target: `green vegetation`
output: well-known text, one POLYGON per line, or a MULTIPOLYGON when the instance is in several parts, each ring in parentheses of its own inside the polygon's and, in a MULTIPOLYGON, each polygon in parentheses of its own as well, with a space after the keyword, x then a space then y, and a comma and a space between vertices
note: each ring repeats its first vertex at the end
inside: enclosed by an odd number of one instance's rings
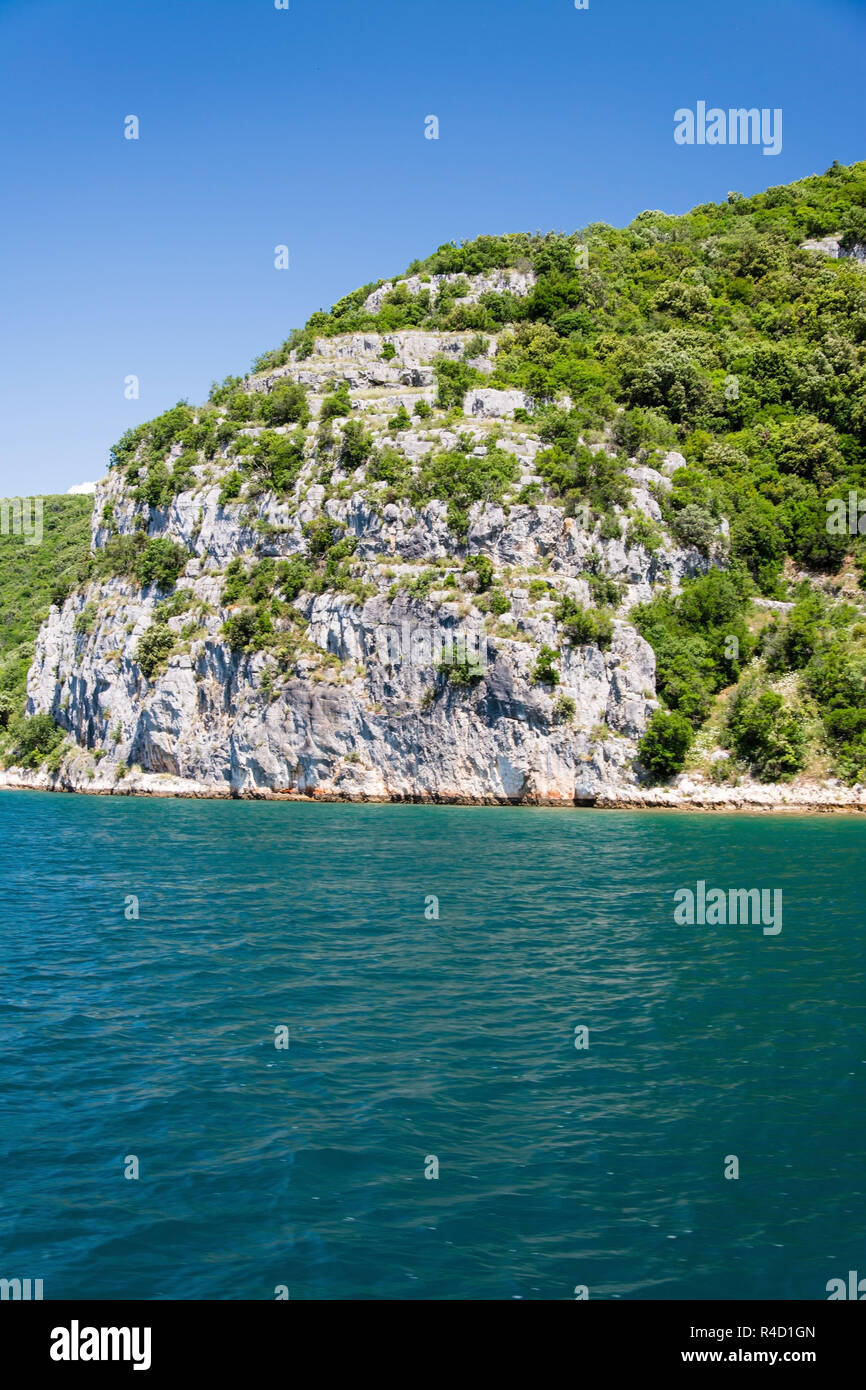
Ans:
POLYGON ((443 357, 435 359, 434 368, 437 385, 437 407, 448 410, 454 407, 461 407, 466 393, 475 385, 486 380, 482 373, 462 362, 443 357))
POLYGON ((758 683, 747 682, 736 691, 731 701, 727 727, 735 754, 751 766, 762 781, 772 782, 788 780, 804 766, 806 749, 801 711, 775 690, 761 690, 758 683))
MULTIPOLYGON (((236 457, 241 476, 250 480, 247 492, 250 497, 268 491, 281 495, 287 494, 294 486, 304 462, 304 434, 299 428, 291 434, 279 434, 269 430, 262 431, 258 436, 242 435, 237 437, 229 448, 236 457)), ((225 492, 228 479, 222 484, 225 492)), ((237 496, 231 483, 232 495, 237 496)))
POLYGON ((137 646, 137 659, 139 667, 149 681, 162 671, 176 644, 176 634, 170 629, 165 621, 160 621, 155 618, 154 622, 139 638, 137 646))
POLYGON ((353 575, 352 558, 357 540, 324 514, 305 524, 306 555, 297 555, 287 560, 265 558, 246 563, 238 556, 227 565, 221 599, 223 606, 235 609, 223 623, 222 634, 233 650, 246 653, 269 649, 285 664, 296 651, 299 629, 305 624, 302 616, 293 606, 294 600, 303 592, 314 594, 329 590, 340 591, 361 603, 375 591, 353 575))
POLYGON ((793 610, 782 620, 774 623, 762 634, 761 649, 770 678, 797 672, 799 693, 795 703, 770 708, 766 702, 755 712, 748 700, 732 709, 730 728, 738 753, 756 762, 772 781, 774 767, 784 758, 786 772, 799 770, 804 758, 801 737, 803 704, 814 709, 836 773, 848 782, 866 782, 866 624, 859 610, 845 603, 835 603, 805 585, 799 590, 793 610), (754 741, 761 733, 762 721, 771 723, 768 736, 758 744, 757 757, 752 752, 754 741))
POLYGON ((709 715, 715 693, 736 682, 754 647, 744 616, 751 585, 743 570, 730 574, 712 568, 705 576, 685 583, 679 597, 665 594, 650 603, 633 609, 629 618, 655 651, 657 668, 656 681, 658 691, 667 706, 677 711, 697 730, 709 715))
POLYGON ((142 588, 154 585, 163 591, 173 588, 190 558, 190 553, 182 546, 165 537, 147 537, 143 530, 113 537, 91 559, 90 572, 95 579, 116 576, 131 578, 142 588))
POLYGON ((572 697, 564 695, 559 695, 554 703, 554 716, 558 723, 566 723, 573 719, 576 712, 576 702, 572 697))
POLYGON ((261 398, 261 416, 270 425, 280 426, 290 424, 297 424, 303 427, 309 422, 310 414, 305 386, 285 380, 279 384, 268 394, 261 398))
POLYGON ((446 676, 448 683, 464 691, 474 688, 483 678, 485 673, 484 666, 467 656, 461 661, 446 663, 441 663, 437 669, 439 673, 446 676))
POLYGON ((554 663, 558 659, 559 653, 544 643, 540 650, 532 672, 532 681, 536 684, 556 685, 559 680, 559 673, 554 663))
MULTIPOLYGON (((392 282, 376 313, 365 308, 372 284, 346 296, 255 362, 254 371, 274 373, 294 354, 307 358, 317 337, 420 328, 467 335, 457 353, 435 359, 436 404, 400 405, 387 421, 354 409, 347 382, 335 381, 324 399, 313 445, 307 389, 282 376, 265 383, 229 375, 198 411, 184 401, 124 435, 110 455, 136 505, 135 531, 120 535, 116 507, 105 506, 106 546, 87 556, 87 498, 47 499, 44 544, 28 550, 20 539, 0 538, 0 588, 5 606, 0 649, 0 751, 16 746, 21 758, 53 758, 61 739, 41 724, 23 736, 23 684, 36 629, 48 606, 88 579, 120 575, 170 595, 190 556, 160 532, 173 498, 200 483, 218 483, 220 505, 241 508, 267 491, 285 500, 290 518, 305 495, 301 482, 325 483, 329 497, 346 498, 363 471, 370 508, 403 499, 417 507, 442 501, 453 537, 466 543, 473 504, 553 502, 599 537, 657 556, 670 538, 720 567, 632 610, 631 619, 655 651, 661 702, 640 745, 640 761, 653 779, 668 779, 715 744, 730 749, 731 759, 712 764, 715 780, 743 773, 779 781, 806 770, 866 781, 866 627, 861 608, 835 598, 843 582, 866 588, 866 537, 828 529, 828 502, 866 493, 866 270, 801 248, 804 239, 838 233, 847 248, 866 238, 866 162, 757 194, 699 206, 683 217, 644 211, 626 229, 594 224, 572 235, 512 235, 443 246, 408 271, 422 280, 418 292, 392 282), (532 464, 540 479, 515 494, 522 468, 494 429, 477 455, 477 435, 459 434, 464 394, 480 383, 525 391, 529 405, 516 418, 533 426, 544 445, 532 464), (652 490, 663 524, 632 508, 630 460, 654 469, 675 448, 687 462, 652 490), (534 273, 530 293, 490 292, 467 304, 470 277, 501 268, 534 273), (413 462, 395 447, 395 436, 432 418, 453 433, 413 462), (775 618, 753 606, 754 595, 795 602, 791 611, 775 618), (490 354, 492 376, 469 364, 490 354)), ((323 513, 303 526, 304 552, 289 559, 233 560, 224 575, 225 637, 236 651, 273 651, 279 668, 302 641, 297 596, 332 589, 365 600, 354 536, 323 513)), ((609 648, 624 589, 591 550, 584 571, 592 606, 584 606, 540 578, 529 582, 530 599, 554 598, 561 642, 609 648)), ((165 600, 139 643, 137 660, 148 680, 160 673, 178 642, 165 600)), ((465 561, 478 608, 499 618, 509 610, 510 571, 500 580, 487 556, 465 561)), ((421 570, 405 588, 417 600, 458 581, 440 568, 421 570)), ((531 676, 539 684, 556 685, 558 652, 543 646, 531 676)), ((89 604, 76 617, 75 632, 83 645, 100 616, 89 604)), ((470 666, 448 668, 448 682, 469 689, 481 676, 470 666)), ((554 718, 569 720, 569 696, 558 697, 554 718)), ((272 538, 286 527, 255 522, 260 535, 272 538)), ((381 358, 393 362, 397 349, 386 341, 381 358)))
POLYGON ((474 555, 467 558, 464 564, 464 572, 474 572, 477 576, 477 591, 482 592, 490 588, 494 578, 495 571, 493 563, 486 555, 474 555))
POLYGON ((506 488, 514 483, 520 475, 517 458, 494 445, 484 456, 476 457, 470 453, 472 442, 468 436, 463 436, 457 449, 424 455, 410 483, 410 500, 419 507, 434 499, 448 502, 448 526, 459 538, 465 538, 469 525, 469 509, 476 501, 499 502, 506 488))
POLYGON ((347 382, 341 382, 333 393, 325 396, 322 403, 319 419, 322 424, 334 418, 350 416, 352 412, 352 405, 347 382))
POLYGON ((48 496, 43 498, 42 541, 28 546, 23 535, 0 535, 0 756, 7 760, 12 746, 18 746, 29 760, 50 753, 62 736, 50 745, 44 721, 33 729, 34 720, 24 720, 27 672, 34 656, 36 635, 52 603, 61 604, 69 592, 87 577, 88 569, 92 498, 85 496, 48 496))
MULTIPOLYGON (((808 582, 801 585, 790 613, 773 618, 757 637, 748 626, 750 577, 742 570, 727 574, 712 568, 705 576, 687 583, 679 597, 665 595, 631 613, 635 625, 656 650, 657 688, 669 712, 678 714, 695 733, 713 713, 728 687, 718 736, 727 740, 735 757, 734 765, 713 770, 717 779, 738 767, 765 781, 785 781, 805 767, 811 756, 823 756, 834 773, 850 783, 866 781, 866 623, 858 608, 820 594, 808 582)), ((654 718, 651 744, 640 754, 645 766, 657 776, 669 776, 682 769, 691 744, 673 737, 680 728, 658 713, 654 718), (657 744, 662 743, 664 758, 657 757, 657 744)))
POLYGON ((610 646, 613 632, 612 621, 608 613, 586 608, 570 596, 564 595, 558 605, 554 615, 557 622, 561 624, 566 638, 576 646, 593 644, 603 650, 610 646))
MULTIPOLYGON (((674 473, 672 493, 660 496, 665 521, 676 539, 707 553, 721 515, 731 519, 730 554, 747 568, 762 593, 778 597, 784 557, 817 572, 835 572, 855 538, 827 535, 826 501, 853 488, 866 493, 866 288, 861 266, 800 249, 803 240, 841 232, 848 247, 863 235, 866 165, 862 162, 744 197, 700 205, 681 218, 648 210, 622 230, 596 223, 570 236, 518 234, 444 246, 406 272, 421 275, 474 275, 506 267, 535 271, 536 284, 529 296, 487 293, 474 305, 459 303, 459 285, 444 285, 437 296, 425 285, 417 296, 398 283, 375 314, 363 308, 372 285, 348 295, 283 346, 285 354, 317 335, 420 327, 474 333, 467 354, 487 332, 501 334, 490 386, 523 388, 537 403, 539 423, 550 446, 538 469, 567 509, 584 504, 603 516, 628 500, 621 463, 635 453, 651 464, 664 449, 680 448, 689 466, 674 473), (612 429, 619 460, 592 449, 585 436, 606 426, 612 429), (575 404, 569 413, 545 405, 566 393, 575 404)), ((439 407, 450 410, 477 379, 466 363, 441 358, 436 367, 439 407)), ((629 529, 632 542, 654 550, 659 535, 637 518, 629 529)), ((866 554, 858 546, 859 563, 866 573, 866 554)))
POLYGON ((18 721, 12 730, 11 760, 14 764, 28 768, 35 768, 45 761, 51 762, 51 755, 59 751, 64 739, 63 730, 59 728, 49 714, 42 713, 18 721))
POLYGON ((655 780, 667 780, 681 770, 694 737, 694 732, 689 721, 676 711, 657 710, 653 716, 645 734, 639 743, 638 754, 640 762, 655 780))

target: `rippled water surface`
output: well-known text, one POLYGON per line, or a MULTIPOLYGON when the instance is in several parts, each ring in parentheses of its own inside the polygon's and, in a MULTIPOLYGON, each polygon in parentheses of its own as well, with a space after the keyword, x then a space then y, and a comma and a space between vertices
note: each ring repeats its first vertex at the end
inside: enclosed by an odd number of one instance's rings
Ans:
POLYGON ((284 1284, 293 1298, 564 1299, 586 1284, 592 1298, 824 1298, 827 1279, 866 1266, 864 1227, 864 912, 866 821, 539 810, 126 800, 0 793, 3 905, 0 921, 0 1277, 43 1277, 45 1297, 269 1299, 284 1284), (783 889, 783 932, 770 938, 757 926, 677 926, 672 894, 701 878, 710 886, 783 889), (726 1156, 738 1156, 740 1179, 724 1179, 726 1156), (128 1155, 139 1158, 139 1180, 123 1177, 128 1155), (139 898, 139 920, 125 920, 127 896, 139 898), (574 1048, 578 1025, 589 1027, 589 1049, 574 1048), (274 1048, 278 1027, 289 1027, 289 1050, 274 1048), (439 1159, 439 1179, 424 1178, 429 1156, 439 1159), (424 914, 430 894, 439 898, 439 920, 424 914))

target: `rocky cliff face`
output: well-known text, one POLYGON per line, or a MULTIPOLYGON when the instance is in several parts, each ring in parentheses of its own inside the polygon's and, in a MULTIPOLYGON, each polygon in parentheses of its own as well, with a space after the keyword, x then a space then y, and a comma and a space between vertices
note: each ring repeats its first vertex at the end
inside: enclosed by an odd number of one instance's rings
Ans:
MULTIPOLYGON (((414 416, 418 401, 435 402, 434 358, 463 359, 471 335, 410 332, 317 340, 312 354, 245 382, 244 391, 269 394, 287 379, 307 387, 312 420, 305 428, 304 462, 293 488, 282 495, 247 487, 236 500, 220 500, 221 486, 235 465, 226 448, 194 467, 182 490, 160 509, 136 502, 130 477, 117 468, 96 488, 92 548, 141 528, 186 546, 191 557, 178 583, 185 611, 155 617, 172 635, 163 665, 145 676, 138 648, 166 594, 122 576, 96 581, 51 612, 40 633, 28 684, 29 713, 49 712, 71 737, 58 784, 75 789, 184 791, 212 795, 300 794, 325 797, 582 803, 636 784, 636 745, 655 706, 654 654, 626 619, 632 604, 707 567, 698 552, 666 542, 654 553, 627 541, 624 513, 618 536, 603 538, 588 516, 569 516, 550 502, 533 465, 543 445, 529 422, 522 393, 474 387, 464 399, 464 419, 414 416), (380 446, 386 439, 412 469, 431 452, 461 446, 472 459, 495 447, 517 459, 519 478, 496 503, 479 501, 470 508, 468 534, 454 534, 444 501, 414 507, 369 478, 364 466, 323 469, 317 423, 324 396, 342 381, 350 388, 352 413, 380 446), (233 648, 221 629, 237 605, 223 599, 227 564, 309 554, 308 524, 325 516, 352 542, 352 593, 336 587, 297 594, 274 628, 299 634, 290 653, 233 648), (607 649, 564 642, 553 612, 564 594, 590 605, 589 570, 619 581, 622 596, 607 649), (465 556, 487 556, 508 605, 491 614, 465 556), (544 645, 557 652, 558 685, 539 680, 534 668, 544 645), (462 660, 465 647, 472 679, 456 684, 442 659, 462 660)), ((631 468, 634 511, 661 522, 656 497, 682 459, 669 454, 662 470, 631 468)), ((489 373, 497 353, 494 339, 472 365, 489 373)), ((530 278, 510 275, 512 293, 525 293, 530 278)), ((166 456, 170 472, 183 450, 176 444, 166 456)))

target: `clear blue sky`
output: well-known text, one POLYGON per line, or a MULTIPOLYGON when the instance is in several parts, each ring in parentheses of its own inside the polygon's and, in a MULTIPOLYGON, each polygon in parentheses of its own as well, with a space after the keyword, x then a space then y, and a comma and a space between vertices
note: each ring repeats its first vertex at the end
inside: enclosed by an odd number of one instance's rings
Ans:
POLYGON ((0 299, 4 321, 0 389, 0 495, 29 495, 104 476, 109 446, 125 429, 183 399, 202 401, 212 380, 247 369, 254 355, 284 340, 290 329, 356 286, 397 272, 444 241, 503 231, 576 228, 598 219, 621 225, 647 207, 679 212, 737 189, 749 193, 864 157, 866 0, 592 0, 586 12, 564 0, 293 0, 287 12, 256 0, 0 0, 0 241, 0 299), (673 139, 674 109, 707 105, 783 108, 783 152, 770 158, 757 147, 678 146, 673 139), (439 142, 424 140, 424 117, 435 113, 442 123, 439 142), (140 141, 123 139, 123 120, 132 113, 141 119, 140 141), (273 269, 273 247, 290 246, 291 270, 273 269), (126 375, 140 376, 140 401, 123 399, 126 375))

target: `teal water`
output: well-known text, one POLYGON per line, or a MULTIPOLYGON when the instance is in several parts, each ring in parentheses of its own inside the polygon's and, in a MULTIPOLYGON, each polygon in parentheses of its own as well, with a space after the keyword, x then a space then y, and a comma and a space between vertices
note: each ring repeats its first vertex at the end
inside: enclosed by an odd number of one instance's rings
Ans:
POLYGON ((827 1279, 866 1268, 864 1229, 864 820, 837 818, 778 819, 595 811, 159 801, 0 793, 3 888, 0 953, 0 1277, 43 1278, 45 1298, 272 1298, 279 1284, 295 1299, 571 1299, 578 1284, 597 1299, 826 1298, 827 1279), (720 888, 781 888, 783 932, 766 937, 759 925, 677 926, 672 895, 700 879, 720 888), (726 1156, 738 1156, 740 1178, 725 1180, 726 1156), (289 1050, 275 1049, 275 1028, 289 1027, 289 1050), (589 1027, 589 1049, 575 1049, 575 1027, 589 1027), (125 920, 127 896, 139 898, 139 920, 125 920), (128 1155, 139 1158, 138 1180, 123 1177, 128 1155), (424 1178, 427 1156, 439 1158, 439 1179, 424 1178), (428 895, 439 897, 439 920, 424 916, 428 895))

